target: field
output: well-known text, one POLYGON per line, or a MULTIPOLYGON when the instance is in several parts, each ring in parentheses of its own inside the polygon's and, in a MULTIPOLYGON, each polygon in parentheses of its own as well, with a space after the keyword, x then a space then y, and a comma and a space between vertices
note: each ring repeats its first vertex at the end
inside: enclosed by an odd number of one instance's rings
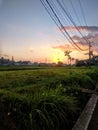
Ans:
POLYGON ((94 90, 96 87, 97 82, 98 78, 98 69, 96 68, 78 68, 72 67, 74 68, 56 67, 43 67, 45 68, 37 67, 5 67, 1 67, 0 70, 0 116, 1 114, 0 121, 0 125, 1 123, 0 129, 4 130, 6 129, 11 130, 15 129, 16 130, 60 130, 62 129, 67 130, 71 130, 79 115, 83 109, 91 94, 86 93, 82 92, 82 89, 89 89, 94 90))

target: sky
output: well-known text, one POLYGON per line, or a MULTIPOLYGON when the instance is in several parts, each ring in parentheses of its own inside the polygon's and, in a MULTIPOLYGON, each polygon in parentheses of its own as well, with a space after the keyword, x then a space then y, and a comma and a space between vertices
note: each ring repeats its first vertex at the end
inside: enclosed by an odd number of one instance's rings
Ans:
MULTIPOLYGON (((40 0, 0 0, 0 56, 11 59, 12 55, 16 61, 21 60, 29 60, 33 62, 58 62, 59 60, 63 62, 67 62, 67 57, 64 56, 64 51, 68 50, 72 51, 71 56, 76 59, 81 59, 86 58, 89 56, 87 55, 83 55, 89 52, 87 51, 79 51, 71 45, 67 39, 63 36, 62 31, 63 33, 66 28, 72 39, 76 42, 78 46, 84 49, 88 48, 88 44, 84 40, 76 29, 72 24, 70 20, 68 20, 67 16, 66 18, 64 12, 58 12, 59 8, 57 4, 54 7, 57 5, 57 14, 59 17, 61 21, 63 21, 64 28, 62 28, 62 27, 59 29, 46 11, 42 4, 41 4, 40 0)), ((98 14, 97 16, 98 10, 98 0, 71 0, 71 1, 73 5, 73 8, 70 2, 70 0, 61 0, 65 5, 66 3, 65 8, 70 14, 78 28, 79 31, 82 32, 83 36, 87 39, 94 42, 92 46, 92 47, 94 54, 98 54, 98 14), (74 8, 76 12, 76 15, 73 9, 74 6, 74 8), (81 1, 81 4, 79 4, 79 1, 81 1), (82 7, 82 12, 81 9, 81 5, 82 7), (84 13, 84 18, 83 16, 84 13)), ((54 5, 55 3, 56 0, 54 0, 54 5)))

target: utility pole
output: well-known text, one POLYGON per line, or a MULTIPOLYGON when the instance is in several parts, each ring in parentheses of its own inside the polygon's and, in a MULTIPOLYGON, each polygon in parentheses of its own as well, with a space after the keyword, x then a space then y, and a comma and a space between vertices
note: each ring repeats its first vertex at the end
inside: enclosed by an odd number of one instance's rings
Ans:
POLYGON ((92 46, 90 41, 89 43, 89 54, 88 52, 89 56, 89 67, 91 64, 91 57, 93 53, 92 49, 91 51, 92 46))

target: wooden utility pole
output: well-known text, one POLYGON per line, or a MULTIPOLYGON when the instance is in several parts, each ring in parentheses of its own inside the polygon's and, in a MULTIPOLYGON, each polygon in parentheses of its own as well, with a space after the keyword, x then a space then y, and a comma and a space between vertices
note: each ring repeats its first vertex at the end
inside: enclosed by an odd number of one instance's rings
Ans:
POLYGON ((93 53, 92 49, 91 51, 92 46, 90 41, 89 43, 89 54, 88 52, 89 56, 89 67, 91 64, 91 57, 93 53))

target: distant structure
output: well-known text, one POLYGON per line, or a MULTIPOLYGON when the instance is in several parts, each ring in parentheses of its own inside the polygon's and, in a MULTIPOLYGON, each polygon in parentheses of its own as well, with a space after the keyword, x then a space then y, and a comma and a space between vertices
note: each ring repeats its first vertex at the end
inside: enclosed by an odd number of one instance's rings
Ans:
POLYGON ((12 62, 14 62, 14 56, 12 56, 12 62))

